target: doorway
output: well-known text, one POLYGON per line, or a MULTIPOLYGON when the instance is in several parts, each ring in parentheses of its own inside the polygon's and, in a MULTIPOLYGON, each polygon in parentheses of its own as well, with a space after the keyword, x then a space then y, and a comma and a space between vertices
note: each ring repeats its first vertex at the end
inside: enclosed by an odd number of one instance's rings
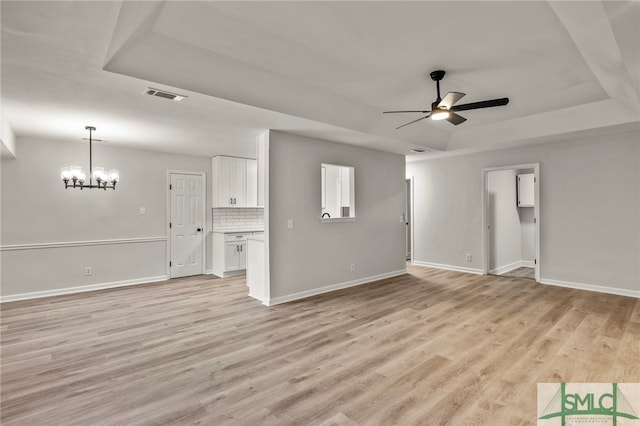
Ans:
POLYGON ((539 165, 537 163, 483 169, 484 187, 483 201, 484 223, 484 258, 483 273, 488 274, 531 279, 539 281, 540 273, 539 209, 540 204, 539 189, 539 165))
POLYGON ((205 262, 204 238, 205 208, 204 204, 205 196, 205 173, 179 172, 170 171, 168 176, 169 184, 169 210, 168 215, 169 221, 168 226, 169 230, 168 251, 169 278, 175 278, 203 274, 205 262))
POLYGON ((406 179, 406 184, 405 188, 406 194, 406 202, 404 219, 405 223, 406 235, 406 260, 411 262, 412 258, 412 249, 413 245, 412 230, 412 218, 413 216, 412 211, 413 191, 412 193, 413 185, 413 179, 406 179))

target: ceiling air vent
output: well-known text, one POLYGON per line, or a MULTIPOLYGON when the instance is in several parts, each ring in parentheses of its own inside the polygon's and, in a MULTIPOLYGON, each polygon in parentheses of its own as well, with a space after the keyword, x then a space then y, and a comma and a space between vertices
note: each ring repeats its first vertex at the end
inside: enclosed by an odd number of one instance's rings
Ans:
POLYGON ((145 92, 147 95, 159 97, 175 101, 180 101, 186 98, 188 96, 173 93, 149 87, 145 92))

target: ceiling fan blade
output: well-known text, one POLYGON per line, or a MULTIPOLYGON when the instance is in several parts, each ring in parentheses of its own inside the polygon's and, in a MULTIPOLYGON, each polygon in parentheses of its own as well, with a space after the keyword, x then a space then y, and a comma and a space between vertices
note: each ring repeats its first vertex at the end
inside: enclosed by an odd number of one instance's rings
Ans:
POLYGON ((477 109, 507 105, 509 102, 509 98, 501 98, 497 99, 489 100, 454 106, 449 110, 453 111, 461 111, 477 109))
POLYGON ((466 95, 464 93, 456 92, 449 92, 440 102, 437 106, 437 107, 442 108, 451 109, 452 106, 463 97, 466 95))
POLYGON ((392 113, 428 113, 431 111, 384 111, 383 114, 392 113))
POLYGON ((466 121, 467 119, 451 111, 450 110, 449 115, 449 117, 445 119, 454 125, 458 125, 466 121))
POLYGON ((406 126, 414 123, 421 120, 428 118, 430 114, 428 114, 425 116, 407 123, 400 126, 396 128, 396 130, 406 126))

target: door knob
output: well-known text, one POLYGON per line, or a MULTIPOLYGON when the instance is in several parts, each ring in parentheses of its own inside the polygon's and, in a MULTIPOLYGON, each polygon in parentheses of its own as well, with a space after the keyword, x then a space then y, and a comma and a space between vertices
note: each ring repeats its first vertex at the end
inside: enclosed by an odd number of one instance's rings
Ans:
POLYGON ((201 228, 197 228, 197 232, 201 232, 203 230, 201 228))

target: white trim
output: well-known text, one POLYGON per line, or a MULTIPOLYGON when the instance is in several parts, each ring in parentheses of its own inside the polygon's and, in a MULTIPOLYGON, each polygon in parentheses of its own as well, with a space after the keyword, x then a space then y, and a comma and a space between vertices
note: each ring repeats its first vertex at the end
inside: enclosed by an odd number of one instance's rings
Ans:
POLYGON ((126 280, 102 283, 80 286, 26 293, 17 294, 0 297, 0 303, 54 296, 78 293, 105 289, 129 286, 168 280, 170 278, 166 275, 162 275, 160 276, 148 277, 126 280))
POLYGON ((534 187, 534 217, 535 221, 534 226, 535 252, 535 257, 538 261, 533 266, 535 279, 538 283, 540 280, 541 262, 540 247, 540 211, 540 163, 530 163, 528 164, 523 164, 484 168, 482 170, 482 181, 483 185, 482 200, 482 229, 483 251, 482 255, 483 261, 482 273, 485 274, 489 273, 489 265, 490 261, 489 256, 490 250, 489 231, 488 233, 489 219, 487 212, 488 208, 488 173, 493 171, 506 170, 533 169, 535 178, 534 187))
POLYGON ((204 273, 206 275, 214 275, 213 270, 214 269, 206 269, 204 273))
POLYGON ((267 306, 271 306, 305 298, 334 291, 352 287, 406 274, 407 274, 407 270, 405 269, 385 273, 345 282, 330 285, 292 294, 269 299, 262 301, 263 304, 267 306))
POLYGON ((237 269, 239 270, 225 271, 224 271, 220 274, 216 273, 212 270, 211 274, 217 277, 222 278, 226 278, 244 275, 246 275, 246 269, 237 269))
POLYGON ((167 235, 166 256, 165 263, 167 276, 171 279, 171 267, 169 266, 171 259, 171 238, 170 240, 171 232, 169 225, 171 218, 171 194, 170 190, 171 178, 171 174, 179 174, 200 176, 202 180, 202 188, 201 192, 202 200, 202 218, 203 222, 202 227, 202 267, 201 274, 205 274, 206 262, 206 242, 209 231, 207 229, 207 218, 206 214, 207 200, 207 193, 206 189, 207 185, 206 173, 202 172, 167 169, 166 178, 166 229, 167 235))
POLYGON ((542 278, 538 281, 542 284, 588 291, 611 294, 636 298, 640 298, 640 290, 631 290, 597 285, 578 283, 558 280, 542 278))
POLYGON ((535 268, 536 264, 532 261, 521 260, 521 265, 519 266, 524 267, 531 268, 535 268))
POLYGON ((89 246, 121 244, 143 243, 165 241, 169 238, 165 236, 159 236, 157 237, 125 238, 117 239, 95 240, 60 242, 38 243, 7 245, 0 246, 0 251, 28 250, 37 249, 62 248, 68 247, 89 246))
POLYGON ((430 267, 439 269, 448 270, 474 274, 481 275, 484 273, 481 269, 465 267, 458 266, 454 265, 440 264, 428 262, 418 261, 413 260, 412 263, 414 265, 430 267))

